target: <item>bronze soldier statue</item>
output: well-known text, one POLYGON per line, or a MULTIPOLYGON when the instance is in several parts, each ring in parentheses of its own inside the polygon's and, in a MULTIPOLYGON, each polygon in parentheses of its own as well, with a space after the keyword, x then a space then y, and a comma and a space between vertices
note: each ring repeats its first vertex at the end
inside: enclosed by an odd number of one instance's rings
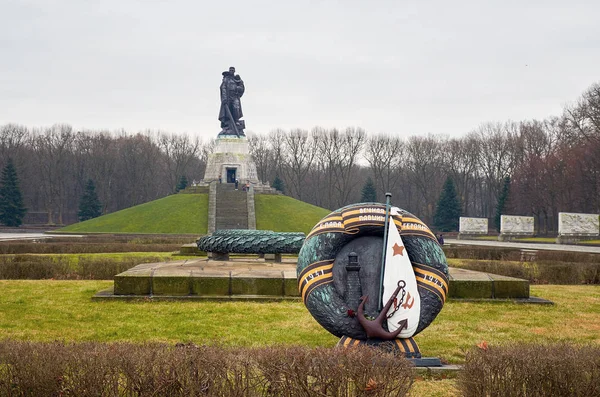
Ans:
POLYGON ((228 135, 245 136, 244 132, 245 124, 244 120, 240 120, 243 116, 240 99, 243 95, 245 90, 244 84, 240 76, 235 74, 235 67, 230 67, 228 71, 222 72, 223 80, 220 87, 221 106, 218 119, 221 121, 221 131, 218 135, 228 135))

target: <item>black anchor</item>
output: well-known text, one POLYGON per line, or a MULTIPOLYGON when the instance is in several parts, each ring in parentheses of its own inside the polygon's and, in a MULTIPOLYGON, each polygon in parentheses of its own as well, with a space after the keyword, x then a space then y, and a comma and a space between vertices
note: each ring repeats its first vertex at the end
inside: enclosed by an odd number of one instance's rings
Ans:
POLYGON ((364 304, 368 301, 368 296, 361 297, 361 302, 358 307, 357 312, 359 322, 366 332, 368 338, 377 338, 383 340, 390 340, 395 339, 402 330, 408 327, 408 319, 403 319, 398 323, 399 327, 396 331, 392 332, 386 331, 383 327, 383 321, 387 321, 387 313, 394 301, 400 291, 405 286, 398 282, 398 286, 375 320, 368 320, 364 315, 364 304))

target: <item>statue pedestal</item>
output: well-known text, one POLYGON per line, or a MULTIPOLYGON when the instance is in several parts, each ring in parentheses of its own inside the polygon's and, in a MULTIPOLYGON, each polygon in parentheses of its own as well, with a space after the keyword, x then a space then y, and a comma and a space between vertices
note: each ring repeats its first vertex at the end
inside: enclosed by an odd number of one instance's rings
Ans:
POLYGON ((216 141, 215 152, 209 155, 203 182, 208 183, 212 181, 217 181, 221 178, 222 183, 233 183, 237 179, 242 184, 248 183, 259 184, 256 167, 249 152, 248 139, 244 136, 239 137, 235 136, 227 135, 218 137, 216 141))

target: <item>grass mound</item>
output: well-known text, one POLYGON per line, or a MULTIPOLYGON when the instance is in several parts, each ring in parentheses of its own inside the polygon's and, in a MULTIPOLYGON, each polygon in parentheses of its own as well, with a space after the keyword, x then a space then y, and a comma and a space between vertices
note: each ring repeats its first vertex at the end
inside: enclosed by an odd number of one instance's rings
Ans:
MULTIPOLYGON (((65 227, 57 231, 68 233, 123 233, 188 234, 206 234, 208 221, 208 194, 179 194, 170 196, 65 227)), ((281 232, 301 232, 308 233, 317 222, 331 211, 286 196, 272 195, 255 195, 255 204, 257 229, 281 232)))
POLYGON ((257 229, 264 230, 271 230, 277 232, 303 232, 308 234, 315 224, 332 211, 316 206, 286 196, 276 195, 255 195, 255 205, 257 229))
POLYGON ((80 233, 130 233, 201 234, 207 234, 208 204, 208 194, 179 194, 170 196, 119 211, 86 221, 73 224, 59 230, 59 232, 80 233))

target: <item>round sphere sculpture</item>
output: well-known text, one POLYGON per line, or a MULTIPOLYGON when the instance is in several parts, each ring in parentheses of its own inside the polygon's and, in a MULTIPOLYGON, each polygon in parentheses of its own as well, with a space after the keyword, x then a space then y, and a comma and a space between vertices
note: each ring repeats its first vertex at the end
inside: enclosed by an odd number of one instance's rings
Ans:
POLYGON ((448 267, 444 253, 435 236, 425 224, 410 212, 392 206, 389 216, 389 236, 396 236, 399 242, 386 255, 385 266, 382 260, 384 253, 383 245, 386 215, 386 205, 378 203, 360 203, 347 206, 332 212, 315 225, 304 241, 298 257, 297 272, 300 294, 308 310, 318 323, 331 333, 341 338, 340 342, 343 346, 362 344, 375 345, 384 344, 393 350, 405 353, 407 357, 421 357, 418 347, 412 338, 428 326, 435 318, 443 307, 448 291, 448 267), (382 300, 384 294, 383 275, 395 265, 388 261, 388 256, 404 256, 408 270, 415 283, 412 297, 404 291, 400 294, 404 281, 397 280, 398 288, 388 302, 382 300), (392 335, 386 321, 381 321, 381 332, 368 331, 375 319, 390 318, 398 309, 411 307, 418 290, 419 307, 412 321, 413 329, 409 336, 392 335), (389 310, 383 306, 388 303, 389 310))

